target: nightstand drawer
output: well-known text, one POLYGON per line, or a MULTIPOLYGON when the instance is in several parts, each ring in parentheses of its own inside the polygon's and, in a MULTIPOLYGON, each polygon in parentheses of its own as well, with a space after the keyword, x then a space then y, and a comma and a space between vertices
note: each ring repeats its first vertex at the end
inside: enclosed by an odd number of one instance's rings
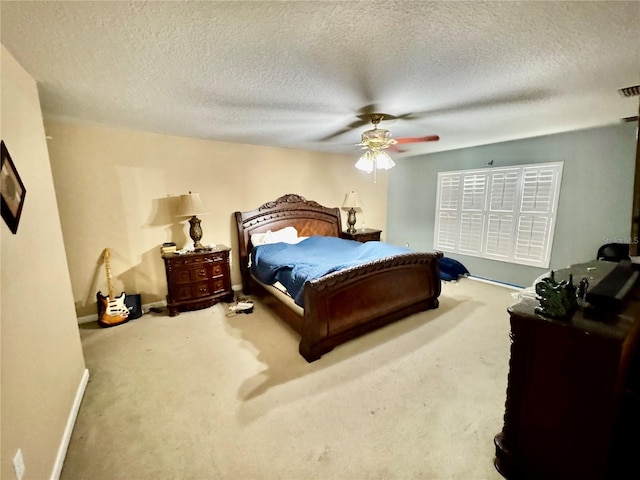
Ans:
POLYGON ((218 293, 223 292, 227 289, 226 283, 224 278, 219 278, 221 279, 217 279, 212 282, 213 288, 213 293, 218 293))
POLYGON ((210 288, 210 284, 207 282, 200 282, 192 285, 192 294, 193 298, 200 298, 208 296, 213 293, 210 288))
POLYGON ((173 266, 177 268, 180 267, 185 267, 190 269, 201 265, 205 265, 209 264, 213 262, 213 258, 201 257, 190 257, 186 253, 185 255, 175 256, 172 261, 173 266))
POLYGON ((191 269, 180 268, 175 270, 172 275, 172 281, 179 285, 188 284, 205 280, 208 278, 208 269, 202 266, 198 265, 191 269))
POLYGON ((213 265, 211 269, 213 278, 219 277, 224 275, 225 270, 223 264, 218 264, 220 265, 213 265))
POLYGON ((191 271, 192 281, 194 282, 203 281, 209 278, 208 272, 208 268, 199 266, 191 271))
POLYGON ((187 269, 177 269, 173 272, 171 282, 181 285, 185 284, 189 285, 192 281, 192 271, 187 269))
POLYGON ((192 287, 190 283, 185 284, 174 287, 173 296, 176 301, 187 301, 192 299, 193 297, 192 287))

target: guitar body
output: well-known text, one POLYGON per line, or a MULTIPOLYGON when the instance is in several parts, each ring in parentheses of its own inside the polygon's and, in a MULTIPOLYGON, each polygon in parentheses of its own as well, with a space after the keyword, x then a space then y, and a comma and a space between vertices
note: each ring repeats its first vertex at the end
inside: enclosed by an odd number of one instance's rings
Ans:
POLYGON ((121 295, 111 300, 109 296, 103 296, 100 291, 97 293, 98 309, 98 321, 100 325, 106 327, 119 325, 128 321, 129 310, 125 303, 125 294, 123 291, 121 295))
POLYGON ((98 313, 98 322, 100 326, 107 327, 119 325, 125 323, 129 320, 129 310, 125 303, 126 294, 123 292, 117 297, 114 295, 111 275, 110 260, 110 251, 107 247, 103 252, 103 257, 105 265, 109 292, 109 296, 103 296, 100 291, 97 293, 98 313))

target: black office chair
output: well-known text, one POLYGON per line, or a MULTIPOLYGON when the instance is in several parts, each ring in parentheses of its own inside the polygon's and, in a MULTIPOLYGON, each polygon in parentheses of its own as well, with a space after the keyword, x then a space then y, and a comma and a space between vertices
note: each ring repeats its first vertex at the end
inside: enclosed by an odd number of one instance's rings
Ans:
POLYGON ((629 251, 629 244, 615 243, 610 243, 602 245, 598 250, 597 255, 597 260, 602 260, 615 262, 619 262, 625 260, 630 260, 629 251))

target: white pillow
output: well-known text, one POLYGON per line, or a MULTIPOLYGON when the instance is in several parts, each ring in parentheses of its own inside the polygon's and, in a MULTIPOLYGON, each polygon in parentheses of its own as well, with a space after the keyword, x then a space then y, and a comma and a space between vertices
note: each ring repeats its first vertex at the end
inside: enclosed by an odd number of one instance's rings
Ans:
POLYGON ((266 237, 266 233, 259 233, 255 234, 251 234, 251 242, 253 246, 257 246, 264 245, 265 243, 266 237))
POLYGON ((289 243, 298 243, 298 234, 297 230, 293 227, 286 227, 276 231, 268 231, 266 234, 266 243, 276 243, 280 242, 289 243))
POLYGON ((279 230, 273 231, 270 230, 262 234, 251 234, 251 242, 253 246, 257 246, 261 245, 281 242, 293 244, 299 242, 298 233, 295 227, 290 226, 279 230))

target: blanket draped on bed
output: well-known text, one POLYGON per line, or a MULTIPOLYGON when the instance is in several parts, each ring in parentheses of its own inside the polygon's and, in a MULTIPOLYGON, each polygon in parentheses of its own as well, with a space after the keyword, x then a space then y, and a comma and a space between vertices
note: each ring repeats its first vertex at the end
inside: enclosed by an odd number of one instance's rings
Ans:
POLYGON ((407 248, 395 246, 376 241, 363 243, 357 241, 342 239, 335 237, 312 236, 296 244, 276 243, 258 246, 253 249, 251 263, 251 271, 256 278, 266 284, 273 284, 279 282, 285 287, 297 305, 303 306, 303 288, 306 281, 319 278, 330 273, 395 255, 413 252, 407 248))

